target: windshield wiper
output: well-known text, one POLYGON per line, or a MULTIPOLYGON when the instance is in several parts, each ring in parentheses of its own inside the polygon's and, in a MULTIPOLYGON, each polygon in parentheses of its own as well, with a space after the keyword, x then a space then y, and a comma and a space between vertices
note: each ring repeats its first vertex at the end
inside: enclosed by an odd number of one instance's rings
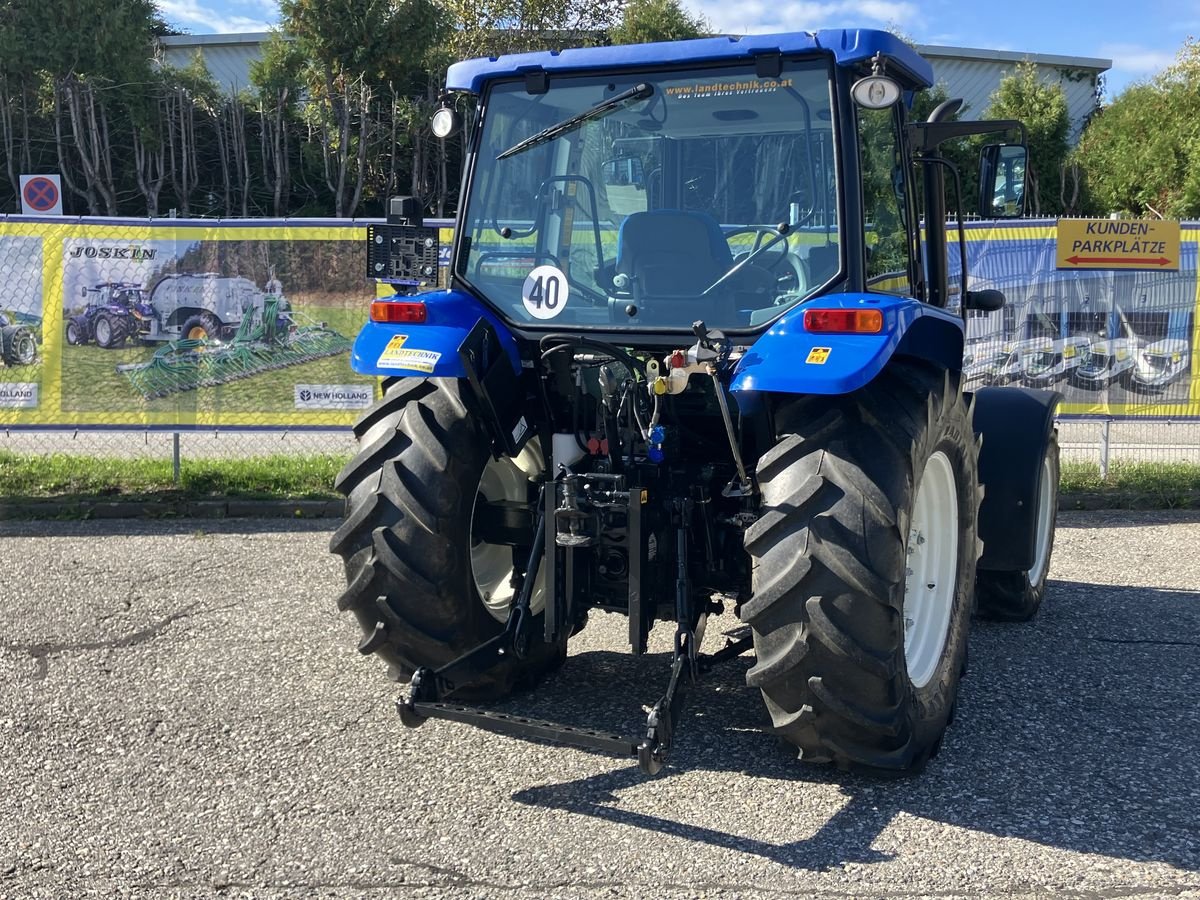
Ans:
POLYGON ((629 101, 645 99, 651 96, 654 90, 652 85, 641 83, 595 105, 584 111, 548 127, 508 148, 496 157, 497 161, 517 154, 535 146, 545 143, 579 127, 586 122, 604 115, 629 101))

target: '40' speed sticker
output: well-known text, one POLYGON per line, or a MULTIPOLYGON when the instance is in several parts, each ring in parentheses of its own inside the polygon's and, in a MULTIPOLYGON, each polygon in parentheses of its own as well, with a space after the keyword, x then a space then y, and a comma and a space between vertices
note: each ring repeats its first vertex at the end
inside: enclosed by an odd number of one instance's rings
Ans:
POLYGON ((541 265, 532 270, 524 281, 522 292, 523 303, 529 314, 538 319, 552 319, 559 315, 566 307, 569 295, 569 287, 565 273, 553 265, 541 265))

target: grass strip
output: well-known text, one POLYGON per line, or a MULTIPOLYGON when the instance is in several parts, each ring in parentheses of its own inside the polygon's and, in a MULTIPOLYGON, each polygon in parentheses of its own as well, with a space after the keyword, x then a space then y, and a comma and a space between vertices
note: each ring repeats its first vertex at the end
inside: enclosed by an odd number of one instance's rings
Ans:
MULTIPOLYGON (((196 500, 218 497, 257 499, 336 499, 332 482, 349 457, 341 454, 286 454, 241 458, 182 459, 180 484, 173 483, 171 460, 161 459, 95 457, 67 454, 20 454, 0 449, 0 500, 64 499, 155 499, 196 500)), ((1104 479, 1096 463, 1063 461, 1060 487, 1063 495, 1129 495, 1145 503, 1168 508, 1196 504, 1200 489, 1200 463, 1176 462, 1114 461, 1104 479)))
POLYGON ((0 450, 0 499, 13 500, 72 498, 196 500, 215 497, 258 499, 334 499, 333 481, 349 457, 337 454, 276 455, 244 458, 182 459, 179 484, 174 483, 171 460, 80 456, 68 454, 20 454, 0 450))
POLYGON ((1060 491, 1066 496, 1087 494, 1128 498, 1139 508, 1180 508, 1200 506, 1200 463, 1117 460, 1110 464, 1106 477, 1101 477, 1099 464, 1070 461, 1064 461, 1061 468, 1060 491))

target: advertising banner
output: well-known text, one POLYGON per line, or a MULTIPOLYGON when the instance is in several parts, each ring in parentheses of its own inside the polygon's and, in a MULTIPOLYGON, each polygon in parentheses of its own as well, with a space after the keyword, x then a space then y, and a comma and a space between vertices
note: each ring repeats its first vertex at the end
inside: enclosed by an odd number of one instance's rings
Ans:
POLYGON ((965 228, 971 289, 998 288, 1007 297, 1003 309, 989 313, 972 312, 967 316, 964 364, 969 386, 1012 384, 1058 390, 1064 395, 1063 415, 1200 418, 1200 378, 1196 377, 1197 330, 1200 326, 1197 263, 1198 223, 1123 223, 1123 231, 1110 227, 1119 220, 1063 220, 1059 222, 975 223, 965 228), (1112 257, 1115 261, 1106 269, 1084 255, 1112 257), (1132 245, 1132 241, 1153 242, 1152 252, 1132 245))
POLYGON ((349 367, 349 348, 366 315, 376 287, 365 278, 365 223, 213 223, 173 220, 150 222, 33 222, 10 219, 0 224, 0 272, 5 288, 0 306, 6 348, 15 330, 32 335, 23 357, 7 352, 0 373, 0 425, 262 427, 347 426, 374 400, 378 380, 355 375, 349 367))
MULTIPOLYGON (((366 279, 366 221, 35 220, 11 216, 0 221, 0 427, 157 428, 336 428, 349 426, 378 394, 378 379, 356 376, 349 367, 349 349, 367 314, 371 298, 391 291, 366 279)), ((968 388, 1008 384, 1053 388, 1065 394, 1064 415, 1200 418, 1200 383, 1195 356, 1200 326, 1197 257, 1200 223, 1160 223, 1121 230, 1093 224, 1104 220, 969 223, 965 230, 971 289, 998 288, 1008 300, 1000 311, 967 315, 964 360, 968 388), (1121 256, 1118 266, 1098 268, 1094 259, 1121 256)), ((958 272, 957 233, 952 231, 949 258, 953 282, 958 272)), ((441 227, 443 265, 448 259, 452 231, 441 227)))

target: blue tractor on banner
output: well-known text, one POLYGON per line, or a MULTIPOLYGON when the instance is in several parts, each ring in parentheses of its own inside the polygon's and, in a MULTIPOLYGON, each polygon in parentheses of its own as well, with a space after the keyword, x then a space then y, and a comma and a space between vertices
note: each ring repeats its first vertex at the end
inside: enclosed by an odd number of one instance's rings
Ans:
POLYGON ((961 175, 938 148, 961 136, 995 135, 981 153, 979 185, 990 215, 1021 215, 1026 154, 1020 122, 954 122, 961 101, 946 101, 922 122, 908 119, 913 95, 933 84, 930 63, 883 31, 827 31, 579 49, 466 61, 452 66, 432 131, 443 139, 461 129, 459 95, 475 110, 446 288, 437 289, 439 241, 413 198, 393 198, 388 223, 368 228, 368 276, 397 285, 396 295, 375 301, 351 355, 355 371, 384 377, 384 397, 357 422, 358 453, 337 478, 348 512, 330 542, 348 577, 339 607, 353 612, 365 632, 360 651, 382 657, 409 687, 397 706, 406 726, 444 718, 519 737, 631 756, 651 775, 665 764, 689 684, 716 663, 753 652, 747 683, 761 693, 770 727, 805 759, 874 771, 918 771, 937 750, 954 712, 973 611, 1022 620, 1035 614, 1046 584, 1057 506, 1056 394, 1012 387, 963 392, 964 314, 1001 308, 1000 291, 968 291, 962 228, 953 247, 960 284, 951 284, 947 244, 947 194, 961 223, 961 175), (503 714, 486 704, 556 669, 593 609, 626 615, 630 651, 643 654, 655 623, 671 631, 672 662, 643 729, 626 736, 503 714), (714 652, 702 651, 707 620, 726 612, 740 620, 714 652))

